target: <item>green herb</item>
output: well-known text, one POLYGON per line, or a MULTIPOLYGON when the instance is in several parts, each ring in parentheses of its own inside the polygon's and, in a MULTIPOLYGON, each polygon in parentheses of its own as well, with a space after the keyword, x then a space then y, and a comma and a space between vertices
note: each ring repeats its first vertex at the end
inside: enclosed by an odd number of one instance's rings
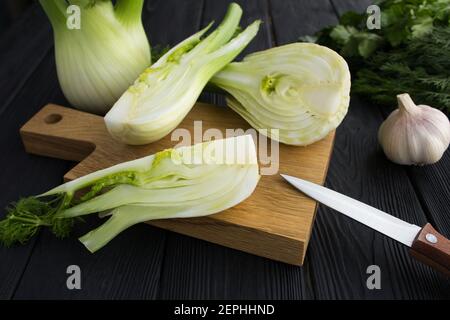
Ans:
POLYGON ((66 197, 62 195, 57 195, 50 200, 46 201, 33 197, 24 198, 13 204, 7 208, 7 214, 6 219, 0 221, 0 239, 5 246, 9 246, 16 242, 23 243, 27 242, 37 231, 42 226, 50 227, 55 235, 59 237, 64 237, 68 235, 75 219, 58 219, 57 214, 67 206, 68 202, 66 197))
POLYGON ((437 108, 450 110, 450 28, 437 28, 429 35, 411 42, 404 48, 387 52, 379 52, 367 61, 366 67, 359 71, 353 85, 354 92, 367 96, 374 101, 382 104, 394 106, 398 92, 409 92, 414 99, 422 104, 431 105, 437 108))
POLYGON ((315 37, 303 37, 299 39, 303 41, 314 42, 328 46, 337 51, 346 58, 353 57, 366 58, 370 56, 379 49, 386 50, 398 47, 425 36, 431 33, 434 27, 450 26, 450 2, 447 0, 385 0, 376 2, 379 6, 381 10, 381 29, 368 30, 366 25, 367 17, 366 13, 347 12, 341 17, 338 25, 333 27, 326 28, 318 32, 315 37))

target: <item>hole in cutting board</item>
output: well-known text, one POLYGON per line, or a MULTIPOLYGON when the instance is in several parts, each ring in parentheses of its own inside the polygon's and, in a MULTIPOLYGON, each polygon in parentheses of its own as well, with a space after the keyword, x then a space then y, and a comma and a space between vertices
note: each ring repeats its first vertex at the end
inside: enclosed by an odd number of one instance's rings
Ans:
POLYGON ((54 124, 60 122, 62 119, 62 115, 58 114, 50 114, 43 120, 48 124, 54 124))

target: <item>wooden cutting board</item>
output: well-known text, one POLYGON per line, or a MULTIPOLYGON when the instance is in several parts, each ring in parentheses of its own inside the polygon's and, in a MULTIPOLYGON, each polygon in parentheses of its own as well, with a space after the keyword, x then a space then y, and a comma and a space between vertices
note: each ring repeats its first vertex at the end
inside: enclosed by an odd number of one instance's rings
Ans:
MULTIPOLYGON (((263 175, 253 195, 237 206, 217 214, 201 218, 179 219, 152 221, 147 223, 155 226, 261 256, 295 265, 302 265, 310 236, 316 209, 316 202, 308 198, 285 182, 278 173, 284 173, 322 184, 325 179, 334 139, 334 131, 323 140, 307 147, 296 147, 279 144, 280 162, 271 165, 279 165, 279 172, 273 175, 263 175)), ((179 141, 171 141, 171 135, 151 144, 143 146, 129 146, 116 142, 109 136, 102 117, 60 106, 49 104, 42 109, 22 127, 20 131, 26 151, 35 154, 80 162, 64 176, 65 180, 71 180, 97 170, 122 162, 145 156, 176 145, 179 141)), ((241 128, 245 130, 251 128, 240 116, 228 109, 202 103, 198 103, 179 126, 193 132, 194 121, 202 120, 202 129, 217 128, 223 132, 227 129, 241 128)))

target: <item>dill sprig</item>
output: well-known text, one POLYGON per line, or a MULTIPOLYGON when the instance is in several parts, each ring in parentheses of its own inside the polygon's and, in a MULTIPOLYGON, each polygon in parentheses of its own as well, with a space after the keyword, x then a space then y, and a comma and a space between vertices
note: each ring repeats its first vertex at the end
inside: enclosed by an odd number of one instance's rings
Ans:
POLYGON ((17 243, 23 244, 33 237, 41 227, 48 227, 58 238, 63 238, 68 236, 75 222, 82 221, 82 217, 68 217, 63 214, 65 210, 92 199, 100 193, 115 187, 121 184, 127 184, 136 185, 138 182, 136 173, 132 171, 123 171, 92 181, 88 186, 82 187, 88 192, 79 198, 74 198, 73 195, 77 190, 73 190, 69 193, 61 193, 51 196, 43 197, 29 196, 9 205, 6 209, 7 213, 5 218, 0 221, 0 243, 7 247, 17 243))
POLYGON ((61 238, 67 236, 76 220, 72 219, 58 217, 58 213, 69 206, 71 197, 64 194, 60 194, 47 201, 37 197, 33 196, 21 199, 17 202, 10 205, 7 209, 7 213, 6 218, 0 221, 0 242, 5 246, 10 246, 17 242, 22 244, 26 242, 36 234, 40 227, 44 226, 49 227, 56 236, 61 238))
POLYGON ((396 95, 403 92, 408 92, 414 100, 421 104, 429 105, 450 112, 450 27, 437 27, 428 35, 410 42, 404 48, 383 52, 378 52, 366 62, 365 67, 359 70, 353 85, 353 92, 366 96, 373 101, 381 104, 394 106, 396 95))

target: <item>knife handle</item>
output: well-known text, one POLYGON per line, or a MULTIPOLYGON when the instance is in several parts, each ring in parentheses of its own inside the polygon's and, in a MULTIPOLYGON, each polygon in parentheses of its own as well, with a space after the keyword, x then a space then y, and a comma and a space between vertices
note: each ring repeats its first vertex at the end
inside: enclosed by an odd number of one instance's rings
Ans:
POLYGON ((416 259, 430 266, 450 278, 450 241, 438 232, 428 223, 427 223, 418 234, 411 247, 410 254, 416 259))

